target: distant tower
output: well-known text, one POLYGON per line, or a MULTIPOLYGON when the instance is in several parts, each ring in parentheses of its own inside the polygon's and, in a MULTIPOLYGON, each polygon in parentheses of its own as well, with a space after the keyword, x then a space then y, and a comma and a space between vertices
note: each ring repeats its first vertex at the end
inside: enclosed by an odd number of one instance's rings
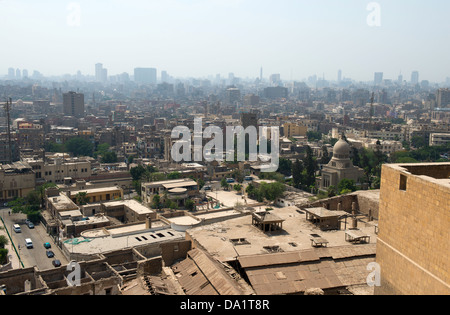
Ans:
POLYGON ((376 72, 374 75, 374 84, 376 85, 380 85, 383 81, 383 72, 376 72))
POLYGON ((264 80, 263 79, 263 67, 261 67, 260 72, 260 81, 264 80))
POLYGON ((415 85, 419 83, 419 72, 417 71, 413 71, 411 75, 411 84, 415 85))
POLYGON ((338 82, 341 82, 342 80, 342 70, 338 70, 338 82))

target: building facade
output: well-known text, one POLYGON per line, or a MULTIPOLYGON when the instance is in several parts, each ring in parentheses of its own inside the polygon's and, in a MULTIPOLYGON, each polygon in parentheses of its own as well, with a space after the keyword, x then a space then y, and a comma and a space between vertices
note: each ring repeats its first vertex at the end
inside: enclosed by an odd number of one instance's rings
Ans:
POLYGON ((85 111, 84 94, 74 92, 70 91, 72 92, 64 93, 63 96, 63 103, 64 115, 67 116, 72 116, 77 118, 81 118, 85 116, 85 111))

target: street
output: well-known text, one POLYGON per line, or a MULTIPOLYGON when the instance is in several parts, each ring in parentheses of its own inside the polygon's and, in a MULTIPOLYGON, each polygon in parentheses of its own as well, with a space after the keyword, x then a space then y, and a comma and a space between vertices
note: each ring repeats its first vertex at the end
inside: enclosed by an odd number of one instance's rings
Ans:
MULTIPOLYGON (((10 208, 2 208, 0 211, 0 215, 3 219, 5 223, 4 229, 5 227, 10 234, 25 268, 36 266, 40 270, 53 269, 52 261, 55 259, 59 259, 64 266, 68 261, 60 250, 55 244, 50 236, 46 232, 42 224, 36 224, 34 229, 30 229, 25 223, 26 215, 22 214, 13 214, 10 208), (43 245, 43 244, 47 242, 51 243, 51 250, 55 253, 55 258, 48 258, 46 254, 46 250, 43 245), (24 242, 29 237, 33 243, 33 248, 28 250, 24 242), (22 233, 17 233, 13 231, 12 226, 15 224, 19 224, 21 228, 22 233), (11 211, 10 215, 7 213, 11 211)), ((18 260, 17 255, 12 248, 9 253, 12 257, 12 259, 18 260)))

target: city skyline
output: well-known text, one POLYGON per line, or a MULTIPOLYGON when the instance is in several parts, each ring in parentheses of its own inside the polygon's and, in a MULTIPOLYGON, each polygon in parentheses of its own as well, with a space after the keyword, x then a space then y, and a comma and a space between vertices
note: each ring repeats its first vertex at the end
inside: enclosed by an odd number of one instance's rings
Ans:
POLYGON ((130 73, 137 67, 155 68, 166 71, 176 77, 205 77, 210 75, 234 73, 239 77, 258 78, 262 66, 266 77, 278 72, 284 80, 302 80, 313 74, 334 81, 340 68, 343 77, 361 81, 372 81, 374 72, 384 72, 384 77, 396 80, 401 73, 408 82, 413 71, 419 71, 421 77, 433 82, 443 82, 449 77, 450 69, 446 60, 450 47, 443 40, 436 50, 436 38, 444 38, 450 23, 445 17, 450 5, 441 1, 425 4, 418 1, 375 2, 379 7, 379 26, 369 24, 370 15, 376 13, 370 6, 371 2, 349 0, 339 4, 328 0, 319 4, 286 0, 281 2, 244 0, 224 1, 220 0, 170 1, 76 1, 20 1, 0 0, 0 9, 6 14, 0 25, 4 31, 4 41, 9 48, 2 51, 3 57, 0 66, 6 74, 8 67, 28 69, 30 75, 36 68, 46 76, 53 76, 79 72, 93 76, 93 64, 103 63, 111 75, 130 73), (30 53, 30 47, 39 48, 30 53))

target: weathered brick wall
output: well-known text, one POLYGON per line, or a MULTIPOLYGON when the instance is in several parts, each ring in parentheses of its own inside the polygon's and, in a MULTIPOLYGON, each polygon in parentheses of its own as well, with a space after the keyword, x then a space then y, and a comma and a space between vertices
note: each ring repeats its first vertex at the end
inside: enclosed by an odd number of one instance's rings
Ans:
MULTIPOLYGON (((384 165, 382 171, 379 216, 379 231, 377 243, 377 261, 381 268, 382 286, 375 289, 375 294, 450 294, 450 262, 449 258, 450 248, 450 189, 445 184, 434 179, 421 177, 407 173, 397 166, 393 165, 384 165), (406 176, 406 190, 400 189, 400 175, 406 176)), ((432 173, 437 173, 435 168, 432 173)))

